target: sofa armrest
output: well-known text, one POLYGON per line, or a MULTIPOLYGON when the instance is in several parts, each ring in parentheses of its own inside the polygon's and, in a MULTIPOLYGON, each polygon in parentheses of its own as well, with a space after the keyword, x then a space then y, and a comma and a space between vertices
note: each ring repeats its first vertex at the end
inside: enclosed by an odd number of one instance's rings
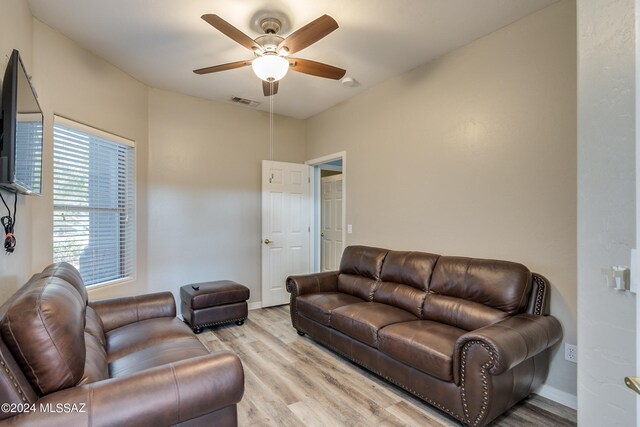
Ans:
POLYGON ((105 332, 139 321, 153 318, 164 317, 176 317, 176 307, 175 300, 171 292, 160 292, 129 297, 91 301, 88 305, 94 309, 100 317, 103 323, 105 332))
POLYGON ((336 292, 338 287, 338 271, 331 271, 329 272, 325 272, 302 275, 289 276, 286 281, 287 291, 293 295, 299 296, 310 293, 323 292, 336 292))
POLYGON ((543 316, 528 314, 520 314, 491 325, 469 332, 459 337, 456 343, 454 353, 454 381, 460 385, 460 369, 465 360, 465 354, 470 347, 476 345, 484 347, 489 356, 490 363, 487 367, 490 374, 497 375, 501 374, 552 346, 562 337, 562 329, 558 320, 551 316, 543 316))
POLYGON ((244 377, 242 365, 238 357, 230 352, 219 352, 153 368, 124 377, 119 377, 67 389, 47 395, 33 404, 33 411, 25 412, 5 420, 0 425, 28 426, 32 427, 56 425, 98 425, 111 426, 134 425, 173 425, 190 420, 238 403, 244 392, 244 377))
POLYGON ((457 340, 454 351, 453 371, 454 381, 460 387, 465 423, 471 426, 483 426, 508 409, 515 402, 529 395, 532 390, 543 382, 548 372, 548 349, 562 337, 562 330, 559 322, 554 317, 529 314, 520 314, 491 325, 464 334, 457 340))

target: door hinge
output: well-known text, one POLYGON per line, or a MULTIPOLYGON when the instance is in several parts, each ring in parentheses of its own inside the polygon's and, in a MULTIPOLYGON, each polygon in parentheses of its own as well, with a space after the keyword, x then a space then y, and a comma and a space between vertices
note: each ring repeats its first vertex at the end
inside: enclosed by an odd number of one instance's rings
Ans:
POLYGON ((310 232, 310 225, 308 228, 308 232, 310 232))
POLYGON ((310 183, 310 177, 308 177, 308 183, 310 183))

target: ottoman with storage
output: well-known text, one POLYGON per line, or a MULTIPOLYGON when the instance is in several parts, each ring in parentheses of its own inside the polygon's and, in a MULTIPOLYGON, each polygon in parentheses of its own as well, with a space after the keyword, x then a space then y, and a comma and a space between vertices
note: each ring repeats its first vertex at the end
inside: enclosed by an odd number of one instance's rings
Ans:
POLYGON ((248 311, 247 301, 250 296, 250 291, 247 287, 235 282, 227 280, 190 284, 180 287, 181 310, 184 321, 190 326, 195 333, 199 333, 206 327, 234 321, 237 325, 242 325, 247 317, 248 311))

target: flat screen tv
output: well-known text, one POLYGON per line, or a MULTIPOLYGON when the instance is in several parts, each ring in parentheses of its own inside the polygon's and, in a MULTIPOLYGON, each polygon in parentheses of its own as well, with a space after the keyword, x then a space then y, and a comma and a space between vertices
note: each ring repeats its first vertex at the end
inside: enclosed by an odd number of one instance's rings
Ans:
POLYGON ((0 188, 23 194, 41 194, 43 131, 43 114, 34 91, 19 54, 18 50, 13 50, 7 66, 2 84, 2 90, 0 116, 1 121, 0 136, 0 188))

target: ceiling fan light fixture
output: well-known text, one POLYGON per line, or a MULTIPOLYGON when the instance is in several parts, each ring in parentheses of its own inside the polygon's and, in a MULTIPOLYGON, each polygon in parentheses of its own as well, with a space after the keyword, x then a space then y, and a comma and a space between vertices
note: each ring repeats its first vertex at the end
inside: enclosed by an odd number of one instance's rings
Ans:
POLYGON ((265 81, 277 81, 281 79, 286 75, 289 68, 289 64, 288 60, 275 54, 265 54, 254 59, 252 63, 252 68, 255 74, 261 79, 265 81))
POLYGON ((275 13, 278 18, 271 16, 263 16, 268 12, 260 12, 253 21, 254 25, 258 25, 263 34, 253 39, 217 15, 213 14, 202 15, 202 19, 220 32, 240 45, 254 53, 256 59, 250 60, 238 61, 194 70, 194 73, 201 75, 244 67, 251 64, 255 74, 262 80, 263 93, 265 97, 270 97, 278 93, 279 80, 286 76, 289 67, 296 72, 329 79, 340 80, 345 76, 346 70, 319 62, 299 58, 288 60, 286 56, 300 51, 319 41, 339 27, 335 19, 325 14, 290 34, 285 38, 279 35, 282 28, 282 22, 288 22, 282 13, 275 13), (285 21, 281 21, 280 17, 284 17, 285 21))

